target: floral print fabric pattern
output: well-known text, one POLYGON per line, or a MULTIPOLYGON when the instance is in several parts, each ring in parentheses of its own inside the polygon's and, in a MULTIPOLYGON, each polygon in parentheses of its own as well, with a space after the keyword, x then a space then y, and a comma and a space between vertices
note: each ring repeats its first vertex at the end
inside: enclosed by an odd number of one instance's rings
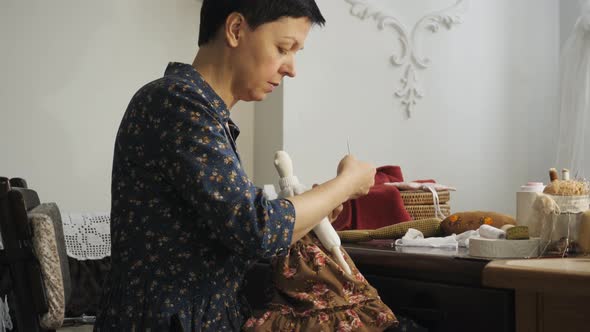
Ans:
POLYGON ((310 233, 291 246, 287 255, 274 258, 272 262, 273 280, 273 297, 266 312, 259 317, 253 317, 247 320, 243 330, 250 331, 381 331, 398 324, 397 319, 387 305, 383 303, 375 290, 358 270, 346 252, 342 249, 343 256, 353 271, 352 275, 348 275, 336 262, 313 233, 310 233))
POLYGON ((119 128, 115 145, 112 178, 111 234, 112 240, 112 268, 105 285, 95 331, 168 331, 171 325, 180 326, 186 331, 239 331, 247 314, 239 295, 245 272, 257 259, 286 253, 291 240, 295 218, 294 206, 287 200, 267 200, 260 189, 255 187, 241 167, 235 144, 239 129, 231 120, 226 105, 193 67, 185 64, 170 63, 163 77, 144 86, 132 98, 119 128))

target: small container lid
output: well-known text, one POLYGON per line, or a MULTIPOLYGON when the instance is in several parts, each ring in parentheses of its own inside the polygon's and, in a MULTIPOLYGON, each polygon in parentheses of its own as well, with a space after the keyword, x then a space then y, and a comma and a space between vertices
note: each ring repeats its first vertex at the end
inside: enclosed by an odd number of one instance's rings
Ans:
POLYGON ((520 187, 521 191, 528 192, 541 192, 543 191, 545 187, 543 183, 541 182, 529 182, 525 185, 523 185, 520 187))

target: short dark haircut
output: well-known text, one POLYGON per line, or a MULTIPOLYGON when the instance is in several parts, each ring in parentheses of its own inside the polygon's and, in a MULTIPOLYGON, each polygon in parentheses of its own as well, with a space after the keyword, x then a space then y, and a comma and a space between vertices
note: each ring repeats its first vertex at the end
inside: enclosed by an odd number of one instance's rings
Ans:
POLYGON ((325 24, 325 20, 314 0, 203 0, 200 18, 200 27, 198 45, 203 45, 214 39, 220 28, 224 25, 227 18, 231 13, 236 12, 241 13, 245 18, 249 26, 254 29, 263 24, 277 20, 283 17, 288 17, 297 18, 306 17, 314 24, 322 26, 325 24))

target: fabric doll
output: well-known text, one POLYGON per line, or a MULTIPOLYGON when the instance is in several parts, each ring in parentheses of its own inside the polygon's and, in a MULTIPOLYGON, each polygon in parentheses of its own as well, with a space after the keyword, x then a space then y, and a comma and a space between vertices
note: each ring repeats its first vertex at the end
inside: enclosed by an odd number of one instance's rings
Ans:
MULTIPOLYGON (((274 163, 280 177, 279 182, 280 191, 278 195, 282 198, 301 194, 308 190, 304 185, 300 183, 297 177, 293 175, 293 170, 292 161, 289 155, 283 151, 278 151, 275 155, 274 163)), ((341 243, 340 238, 334 229, 327 217, 326 216, 318 225, 313 228, 313 231, 326 249, 328 249, 338 263, 348 274, 352 273, 349 266, 344 259, 341 249, 341 243)))
MULTIPOLYGON (((323 226, 309 233, 290 247, 287 255, 276 257, 271 261, 272 277, 272 298, 265 312, 259 317, 251 317, 242 327, 246 331, 382 331, 398 324, 398 320, 390 309, 381 300, 376 290, 372 287, 358 270, 346 252, 340 245, 340 240, 333 237, 331 225, 326 219, 331 229, 323 226), (325 240, 330 249, 324 244, 325 240)), ((289 155, 279 150, 275 155, 275 165, 281 177, 280 184, 280 197, 303 193, 304 189, 292 172, 292 165, 289 155)))

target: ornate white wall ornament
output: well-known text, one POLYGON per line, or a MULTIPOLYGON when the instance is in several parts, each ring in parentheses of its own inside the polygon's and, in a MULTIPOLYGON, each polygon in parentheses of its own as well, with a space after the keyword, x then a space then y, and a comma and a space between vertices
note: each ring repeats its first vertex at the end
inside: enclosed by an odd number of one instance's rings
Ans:
POLYGON ((396 18, 386 13, 384 9, 379 9, 373 4, 371 0, 343 0, 351 5, 350 14, 363 20, 371 18, 377 21, 379 30, 388 27, 392 28, 397 34, 402 47, 400 54, 393 54, 390 59, 393 65, 400 67, 404 67, 403 76, 400 80, 402 85, 394 94, 402 99, 401 102, 407 113, 410 118, 418 99, 423 97, 424 93, 416 73, 416 68, 421 69, 427 69, 431 62, 429 58, 422 56, 419 47, 419 39, 420 32, 425 30, 435 33, 439 31, 441 25, 449 30, 455 25, 462 23, 462 16, 467 10, 469 4, 467 0, 455 0, 454 4, 442 10, 428 14, 424 16, 416 22, 411 31, 396 18))

